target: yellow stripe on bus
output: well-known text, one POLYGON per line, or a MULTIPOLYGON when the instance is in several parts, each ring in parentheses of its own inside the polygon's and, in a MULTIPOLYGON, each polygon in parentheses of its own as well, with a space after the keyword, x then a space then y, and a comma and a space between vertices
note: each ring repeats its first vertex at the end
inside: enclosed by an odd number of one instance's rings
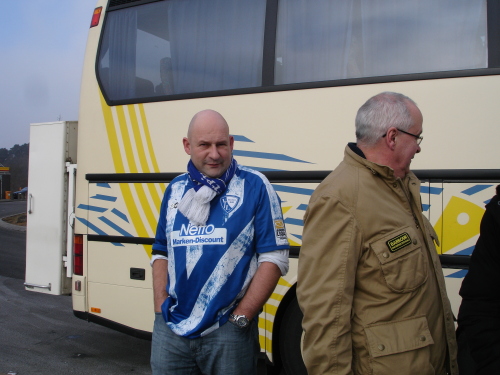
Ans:
MULTIPOLYGON (((154 173, 159 173, 160 171, 155 155, 149 130, 149 126, 146 117, 144 109, 143 104, 138 104, 141 121, 143 125, 143 129, 145 140, 152 165, 154 173)), ((153 184, 148 184, 148 187, 156 207, 160 207, 161 203, 162 196, 159 195, 153 184)), ((166 184, 162 183, 160 185, 161 191, 165 191, 166 187, 166 184)))
POLYGON ((263 311, 266 313, 271 315, 276 316, 277 308, 278 307, 270 304, 265 304, 263 311))
POLYGON ((278 285, 286 286, 286 287, 290 288, 292 285, 283 278, 281 277, 278 282, 278 285))
POLYGON ((132 150, 132 144, 131 142, 124 111, 123 106, 116 106, 115 108, 118 119, 118 123, 121 134, 121 138, 124 150, 123 150, 128 166, 128 172, 132 173, 136 173, 138 172, 135 159, 134 158, 132 150))
POLYGON ((143 142, 140 131, 137 117, 134 105, 127 105, 128 110, 133 134, 133 138, 135 139, 135 143, 138 159, 139 157, 139 163, 141 167, 141 172, 147 173, 151 173, 146 157, 146 151, 144 148, 143 142))
POLYGON ((260 317, 258 323, 258 327, 267 331, 270 333, 274 332, 273 331, 274 322, 271 321, 267 319, 260 317))
MULTIPOLYGON (((146 156, 147 152, 150 156, 150 158, 156 162, 153 149, 152 149, 150 141, 147 150, 145 150, 143 141, 136 112, 134 105, 127 105, 134 139, 136 140, 136 148, 137 156, 139 159, 139 164, 141 168, 137 170, 138 172, 151 173, 146 156)), ((145 215, 150 227, 152 233, 155 233, 157 221, 150 203, 147 198, 142 184, 135 184, 135 188, 145 215)), ((161 203, 161 198, 158 194, 153 184, 147 184, 147 188, 153 200, 153 204, 159 207, 161 203)), ((149 137, 149 132, 147 129, 147 123, 145 123, 145 116, 141 115, 141 122, 142 120, 144 134, 149 137)))
POLYGON ((143 129, 146 140, 147 145, 149 152, 150 157, 153 167, 153 171, 157 173, 159 173, 160 172, 154 152, 154 149, 152 143, 148 125, 144 109, 143 104, 138 104, 139 110, 140 115, 143 126, 143 129))
POLYGON ((125 172, 121 157, 115 128, 113 118, 110 107, 106 103, 101 92, 100 94, 101 104, 103 112, 107 134, 108 134, 108 140, 110 144, 110 149, 112 156, 115 169, 116 173, 123 173, 125 172))
POLYGON ((151 233, 155 233, 157 221, 150 205, 147 199, 146 194, 144 190, 143 184, 139 183, 133 184, 140 202, 140 206, 143 210, 150 227, 151 233))
MULTIPOLYGON (((122 160, 115 123, 112 116, 111 109, 106 103, 101 93, 100 95, 102 108, 111 152, 116 173, 126 173, 122 160)), ((130 216, 138 236, 142 237, 146 237, 149 235, 139 215, 138 210, 132 195, 129 184, 120 184, 121 191, 130 216)), ((128 133, 126 128, 125 119, 122 106, 118 106, 116 109, 122 132, 122 140, 125 136, 129 141, 124 140, 124 145, 130 170, 134 170, 136 167, 130 168, 131 161, 133 164, 133 158, 131 158, 130 141, 128 137, 128 133)))
POLYGON ((260 335, 259 336, 259 341, 261 348, 265 348, 266 351, 270 353, 272 353, 272 340, 264 336, 260 335))
POLYGON ((284 296, 280 294, 276 293, 273 292, 270 297, 270 299, 276 300, 276 301, 280 302, 282 300, 284 296))

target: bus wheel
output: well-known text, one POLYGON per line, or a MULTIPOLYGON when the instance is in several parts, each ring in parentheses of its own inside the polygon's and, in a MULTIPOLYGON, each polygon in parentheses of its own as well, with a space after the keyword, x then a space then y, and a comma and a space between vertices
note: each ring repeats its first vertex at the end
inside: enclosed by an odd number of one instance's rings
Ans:
POLYGON ((286 375, 307 375, 307 371, 303 362, 301 353, 302 335, 303 332, 301 324, 303 315, 298 304, 296 295, 291 301, 284 314, 279 334, 279 346, 282 363, 286 375))

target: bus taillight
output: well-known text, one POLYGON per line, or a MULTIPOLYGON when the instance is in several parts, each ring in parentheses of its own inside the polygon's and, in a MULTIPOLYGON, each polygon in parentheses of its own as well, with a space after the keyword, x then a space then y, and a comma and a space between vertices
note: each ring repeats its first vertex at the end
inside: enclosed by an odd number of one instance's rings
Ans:
POLYGON ((99 24, 100 18, 102 11, 102 7, 97 7, 99 8, 95 8, 92 18, 90 28, 97 26, 99 24))
POLYGON ((75 235, 74 238, 74 247, 73 268, 73 274, 83 276, 83 235, 75 235))

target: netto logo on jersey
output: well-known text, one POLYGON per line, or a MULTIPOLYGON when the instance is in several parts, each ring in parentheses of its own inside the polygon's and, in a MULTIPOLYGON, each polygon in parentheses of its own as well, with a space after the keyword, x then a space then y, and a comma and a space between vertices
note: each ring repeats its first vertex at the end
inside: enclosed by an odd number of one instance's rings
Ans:
POLYGON ((226 244, 227 236, 227 230, 224 228, 217 228, 212 224, 204 226, 198 226, 191 224, 185 225, 181 225, 180 231, 172 231, 171 236, 171 243, 172 247, 198 245, 222 245, 226 244))
POLYGON ((391 252, 395 252, 411 244, 413 242, 412 241, 408 233, 405 232, 387 241, 386 243, 388 247, 391 252))
POLYGON ((206 226, 197 226, 191 224, 191 223, 187 225, 189 226, 182 225, 180 231, 179 235, 182 236, 188 236, 205 235, 209 235, 213 233, 215 229, 214 225, 210 224, 206 226))

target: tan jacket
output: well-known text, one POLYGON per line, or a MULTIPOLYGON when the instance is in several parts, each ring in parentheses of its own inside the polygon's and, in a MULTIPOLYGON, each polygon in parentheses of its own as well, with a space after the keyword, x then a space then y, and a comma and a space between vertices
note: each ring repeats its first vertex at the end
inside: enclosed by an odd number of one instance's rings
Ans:
POLYGON ((312 196, 306 213, 302 247, 300 252, 297 291, 299 304, 304 314, 303 327, 305 331, 303 353, 309 375, 324 374, 380 374, 397 375, 457 374, 455 330, 451 308, 446 292, 442 271, 433 241, 438 238, 429 222, 421 213, 420 182, 412 172, 402 180, 395 177, 391 168, 371 163, 346 147, 344 160, 318 187, 312 196))

